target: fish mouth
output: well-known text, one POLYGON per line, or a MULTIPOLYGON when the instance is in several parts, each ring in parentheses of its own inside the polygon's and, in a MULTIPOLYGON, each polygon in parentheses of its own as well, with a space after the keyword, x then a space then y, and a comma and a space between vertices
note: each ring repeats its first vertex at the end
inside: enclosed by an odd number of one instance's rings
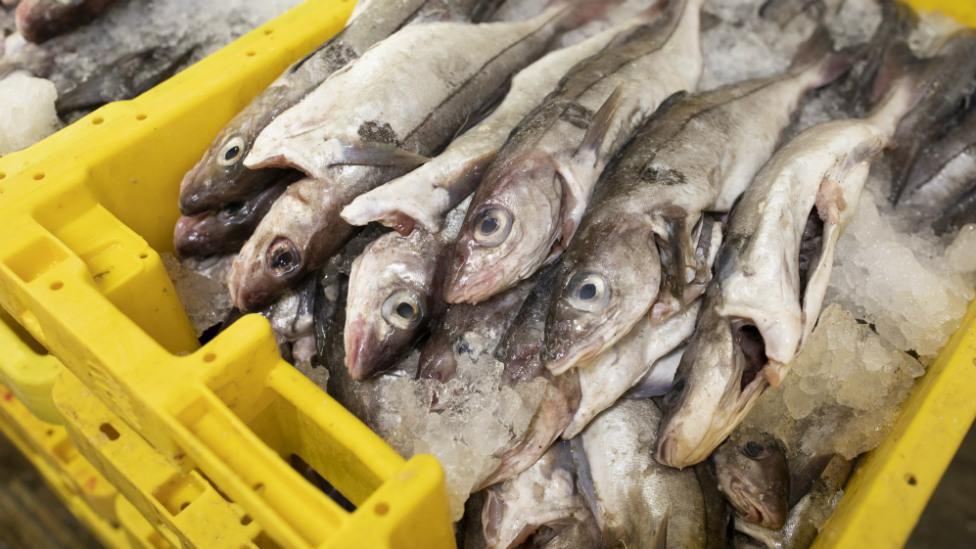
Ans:
POLYGON ((463 266, 453 272, 446 284, 444 297, 447 303, 454 304, 466 303, 476 304, 486 300, 506 289, 502 283, 502 273, 496 270, 471 272, 463 266))
POLYGON ((230 294, 231 301, 239 311, 253 311, 270 301, 274 294, 271 289, 261 288, 254 284, 247 285, 245 281, 260 274, 260 267, 255 268, 248 265, 238 256, 234 261, 228 279, 228 290, 230 294))
POLYGON ((351 378, 357 381, 361 381, 367 378, 373 373, 375 360, 373 350, 378 342, 372 334, 366 330, 365 320, 358 318, 348 325, 345 331, 345 364, 351 378))
POLYGON ((759 525, 765 528, 778 529, 782 527, 785 522, 785 514, 772 510, 768 510, 753 496, 754 486, 739 479, 735 479, 729 484, 730 498, 737 513, 749 522, 759 525))

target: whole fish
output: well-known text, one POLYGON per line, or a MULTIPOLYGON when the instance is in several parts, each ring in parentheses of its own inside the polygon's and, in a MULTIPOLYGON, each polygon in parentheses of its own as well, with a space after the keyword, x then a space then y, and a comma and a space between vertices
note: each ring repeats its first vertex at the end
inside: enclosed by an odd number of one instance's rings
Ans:
POLYGON ((930 223, 960 204, 960 198, 976 188, 976 108, 971 108, 962 120, 942 138, 924 146, 907 179, 902 199, 898 207, 914 218, 930 223))
POLYGON ((520 547, 543 528, 574 522, 585 524, 592 518, 581 495, 577 492, 574 463, 568 443, 564 442, 553 446, 533 465, 518 475, 487 490, 481 517, 481 535, 484 541, 483 546, 490 549, 506 549, 520 547))
MULTIPOLYGON (((571 422, 563 432, 563 438, 573 438, 597 415, 612 405, 646 376, 659 367, 658 362, 663 360, 681 346, 692 335, 701 305, 695 301, 682 310, 663 319, 645 315, 623 339, 591 361, 578 367, 581 391, 580 404, 571 422)), ((721 243, 722 233, 718 222, 705 218, 702 223, 699 239, 700 243, 695 253, 697 263, 705 266, 709 273, 721 243)), ((699 295, 703 292, 708 278, 689 289, 699 295)), ((664 376, 660 383, 669 390, 673 378, 673 373, 664 376)), ((659 366, 667 368, 667 361, 659 366)))
POLYGON ((486 174, 474 197, 448 274, 446 298, 449 303, 482 301, 532 275, 544 262, 554 260, 572 239, 600 173, 643 121, 655 111, 661 102, 676 91, 694 89, 703 68, 699 38, 699 13, 702 0, 677 0, 667 8, 667 16, 656 24, 644 23, 618 37, 611 47, 575 67, 553 94, 518 126, 486 174))
POLYGON ((716 541, 708 539, 706 504, 702 488, 694 470, 680 471, 658 464, 653 457, 657 426, 662 414, 651 400, 622 400, 597 418, 571 443, 583 494, 601 529, 605 546, 635 548, 687 548, 703 547, 716 541))
POLYGON ((784 447, 775 437, 751 426, 742 425, 716 450, 712 457, 720 489, 741 519, 771 529, 779 529, 786 523, 790 505, 790 471, 784 447))
POLYGON ((28 41, 39 44, 59 35, 70 31, 91 21, 112 6, 116 0, 23 0, 17 5, 16 14, 17 31, 28 41))
POLYGON ((299 102, 336 71, 359 57, 370 47, 386 38, 405 25, 419 22, 443 20, 469 20, 480 12, 498 4, 498 0, 367 0, 359 3, 348 25, 341 33, 289 68, 267 89, 231 120, 219 134, 203 157, 181 182, 180 209, 184 215, 193 215, 209 210, 220 209, 229 204, 248 198, 274 181, 276 177, 273 172, 247 170, 243 163, 259 133, 278 116, 299 102))
POLYGON ((272 205, 295 179, 295 175, 290 173, 282 177, 280 182, 269 187, 252 198, 240 203, 229 205, 221 210, 192 217, 183 217, 177 222, 174 234, 174 248, 179 257, 207 257, 229 253, 236 253, 251 235, 258 224, 268 212, 272 205))
POLYGON ((872 161, 890 141, 901 118, 914 107, 923 88, 912 75, 897 79, 884 99, 869 118, 834 121, 818 125, 800 134, 775 154, 744 193, 731 217, 715 269, 715 276, 706 293, 696 330, 683 356, 672 391, 666 398, 666 419, 662 423, 657 452, 658 461, 678 468, 702 462, 739 424, 768 385, 778 386, 806 336, 817 322, 826 289, 838 237, 854 213, 872 161))
MULTIPOLYGON (((892 170, 891 204, 896 205, 901 201, 909 187, 910 176, 914 165, 918 160, 924 147, 936 138, 958 113, 962 105, 967 105, 976 91, 976 29, 964 29, 949 37, 933 59, 926 60, 927 80, 934 83, 927 88, 916 109, 902 120, 893 141, 893 148, 889 154, 892 170)), ((882 86, 888 77, 883 68, 878 80, 882 86)))
POLYGON ((342 216, 349 224, 358 225, 379 222, 408 235, 417 223, 430 233, 439 231, 444 216, 475 190, 485 171, 507 139, 513 128, 555 88, 564 75, 578 63, 604 49, 614 38, 646 20, 656 17, 658 9, 652 8, 633 21, 604 31, 578 44, 552 52, 516 75, 504 100, 486 119, 454 141, 444 152, 421 167, 356 199, 342 211, 342 216))
POLYGON ((366 248, 353 264, 348 293, 344 336, 346 367, 354 380, 364 379, 391 366, 426 330, 430 321, 439 316, 443 308, 440 289, 439 270, 446 252, 456 237, 465 209, 463 204, 449 215, 448 228, 434 235, 421 228, 406 236, 393 232, 380 237, 366 248))
POLYGON ((839 456, 834 456, 828 463, 809 491, 791 510, 784 526, 778 530, 769 529, 740 519, 734 520, 734 528, 738 533, 733 542, 733 547, 758 547, 770 549, 799 549, 809 547, 817 537, 820 529, 832 513, 837 503, 853 467, 851 462, 839 456))
POLYGON ((335 75, 261 132, 245 162, 250 167, 296 167, 319 178, 294 184, 274 206, 237 258, 229 283, 236 305, 244 310, 258 306, 304 274, 321 266, 353 230, 339 215, 342 208, 358 196, 424 162, 424 157, 451 138, 462 123, 505 85, 510 76, 542 53, 551 39, 565 27, 581 23, 604 7, 595 0, 576 0, 549 8, 543 15, 526 22, 473 25, 442 22, 404 28, 335 75))
MULTIPOLYGON (((534 280, 529 280, 489 300, 476 305, 458 304, 449 306, 422 348, 418 369, 418 376, 423 379, 434 379, 444 383, 456 375, 458 355, 470 352, 474 343, 467 340, 468 335, 484 332, 483 326, 492 326, 502 334, 506 333, 520 311, 524 302, 534 287, 534 280)), ((495 355, 495 345, 489 345, 484 351, 495 355)))
POLYGON ((734 84, 697 95, 671 98, 638 134, 608 173, 576 237, 565 253, 559 282, 560 294, 550 314, 544 355, 549 369, 557 374, 597 356, 625 336, 653 305, 659 318, 685 307, 694 296, 685 296, 687 284, 701 286, 711 268, 695 261, 695 245, 692 234, 705 211, 726 212, 771 155, 807 92, 832 82, 850 66, 846 56, 835 54, 827 29, 819 29, 801 48, 790 70, 781 75, 734 84))

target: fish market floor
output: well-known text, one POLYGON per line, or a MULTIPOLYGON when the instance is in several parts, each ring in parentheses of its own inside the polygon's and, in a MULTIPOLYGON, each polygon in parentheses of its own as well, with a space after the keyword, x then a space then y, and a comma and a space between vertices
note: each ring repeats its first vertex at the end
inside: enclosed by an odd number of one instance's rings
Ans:
MULTIPOLYGON (((79 549, 98 548, 99 544, 60 502, 29 463, 4 436, 0 436, 0 549, 29 548, 40 549, 70 547, 79 549)), ((936 491, 907 545, 907 549, 969 549, 976 538, 976 498, 971 497, 976 491, 976 428, 971 430, 936 491)))

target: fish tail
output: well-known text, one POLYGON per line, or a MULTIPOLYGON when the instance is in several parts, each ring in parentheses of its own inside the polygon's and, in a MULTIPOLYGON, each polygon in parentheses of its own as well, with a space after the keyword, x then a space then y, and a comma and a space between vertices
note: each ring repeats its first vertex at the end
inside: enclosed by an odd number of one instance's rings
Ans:
POLYGON ((829 84, 837 79, 849 70, 853 61, 851 53, 846 51, 836 51, 832 37, 826 27, 820 25, 813 33, 799 48, 790 66, 790 72, 800 72, 810 75, 810 88, 815 89, 829 84))

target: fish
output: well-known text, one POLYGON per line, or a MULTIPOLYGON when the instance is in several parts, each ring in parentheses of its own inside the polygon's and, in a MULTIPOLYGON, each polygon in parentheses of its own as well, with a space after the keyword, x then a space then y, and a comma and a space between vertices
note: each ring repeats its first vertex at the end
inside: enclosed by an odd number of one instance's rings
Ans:
MULTIPOLYGON (((419 379, 432 379, 444 383, 455 377, 457 370, 457 359, 459 355, 471 352, 473 345, 468 340, 468 334, 479 334, 488 331, 487 327, 491 327, 500 334, 505 334, 520 312, 525 301, 534 287, 534 280, 529 280, 478 305, 460 304, 448 306, 443 316, 432 329, 429 337, 422 347, 419 360, 418 375, 419 379)), ((492 339, 484 352, 495 354, 498 341, 492 339)), ((484 342, 479 336, 479 341, 484 342)))
POLYGON ((521 547, 545 527, 558 528, 572 522, 585 524, 593 518, 577 488, 574 463, 568 443, 562 442, 553 446, 533 465, 518 475, 487 490, 481 516, 481 529, 479 533, 487 549, 505 549, 521 547))
POLYGON ((684 352, 684 346, 679 346, 675 350, 654 362, 647 373, 630 389, 624 394, 623 398, 634 399, 644 399, 664 396, 670 391, 678 365, 684 352))
POLYGON ((16 11, 16 18, 17 30, 27 41, 37 44, 42 43, 54 37, 75 29, 93 20, 114 5, 117 0, 21 0, 17 6, 16 11))
POLYGON ((201 159, 184 177, 181 183, 179 207, 183 215, 195 215, 205 211, 221 209, 227 205, 249 198, 276 180, 274 172, 248 170, 243 162, 261 131, 273 120, 299 102, 335 72, 359 57, 372 46, 388 37, 405 25, 440 20, 471 20, 480 10, 484 11, 499 0, 372 0, 358 3, 355 14, 342 32, 291 66, 229 122, 219 133, 201 159))
POLYGON ((393 365, 399 357, 423 335, 432 319, 438 318, 443 311, 444 305, 440 298, 440 268, 444 257, 457 234, 466 206, 462 205, 449 215, 455 218, 445 230, 435 234, 419 229, 406 236, 393 232, 384 235, 369 245, 353 264, 348 292, 344 337, 346 366, 353 380, 365 379, 393 365))
POLYGON ((506 97, 490 116, 452 142, 446 150, 426 164, 403 176, 358 197, 343 210, 342 217, 351 225, 364 225, 377 221, 407 235, 418 225, 430 233, 439 231, 445 215, 475 190, 486 170, 516 125, 554 89, 565 74, 581 61, 599 52, 621 33, 657 16, 658 10, 655 6, 631 22, 608 29, 578 44, 552 52, 523 70, 514 77, 506 97))
POLYGON ((950 212, 963 201, 958 200, 976 188, 976 108, 971 108, 959 122, 940 139, 924 146, 907 179, 903 196, 898 206, 899 210, 924 223, 931 223, 943 216, 945 212, 950 212))
POLYGON ((958 230, 968 224, 976 223, 976 183, 974 183, 972 190, 961 196, 950 206, 933 222, 932 226, 936 233, 942 235, 948 234, 958 230))
POLYGON ((784 526, 778 530, 765 528, 737 517, 734 521, 735 535, 733 547, 758 547, 772 549, 799 549, 809 547, 816 538, 823 524, 832 513, 843 492, 843 488, 853 468, 853 463, 838 455, 831 458, 823 469, 823 471, 813 483, 809 492, 793 506, 784 526))
MULTIPOLYGON (((892 172, 890 199, 891 204, 897 206, 906 195, 913 167, 918 160, 924 147, 939 136, 957 115, 969 105, 976 91, 976 29, 967 29, 956 32, 948 38, 933 58, 926 60, 925 67, 926 74, 925 79, 929 84, 919 102, 919 107, 906 116, 900 123, 888 156, 892 172)), ((878 77, 879 85, 883 86, 887 77, 884 67, 878 77)), ((893 55, 895 59, 888 64, 897 64, 899 56, 893 55)))
POLYGON ((690 548, 710 546, 708 536, 705 498, 702 487, 694 470, 679 471, 659 464, 652 458, 661 412, 652 400, 622 400, 594 420, 571 444, 582 493, 603 534, 603 545, 609 547, 648 548, 690 548))
POLYGON ((192 257, 201 258, 238 252, 270 209, 272 205, 295 179, 295 174, 286 172, 279 182, 269 187, 252 198, 240 203, 229 205, 221 210, 190 217, 182 217, 178 220, 174 233, 174 248, 178 256, 183 258, 192 257))
POLYGON ((317 288, 316 279, 312 276, 305 280, 301 285, 285 293, 274 303, 261 312, 270 322, 283 357, 287 360, 310 366, 316 355, 316 345, 314 327, 315 318, 314 309, 317 288))
POLYGON ((250 168, 291 167, 316 175, 293 185, 275 204, 236 259, 229 283, 236 305, 244 311, 260 305, 306 273, 320 267, 354 229, 340 218, 340 211, 356 197, 425 162, 427 155, 450 139, 468 116, 499 92, 511 75, 542 54, 548 43, 565 25, 578 24, 594 13, 583 6, 606 7, 595 0, 554 5, 538 18, 525 22, 476 25, 444 23, 405 27, 329 79, 296 106, 277 118, 262 131, 244 163, 250 168))
POLYGON ((780 441, 768 433, 750 426, 742 425, 717 449, 711 458, 719 484, 719 488, 741 519, 771 529, 779 529, 786 523, 790 505, 790 471, 785 449, 780 441))
POLYGON ((476 191, 449 269, 445 296, 448 303, 480 302, 529 277, 545 263, 554 261, 569 244, 587 206, 600 173, 647 117, 670 95, 681 90, 694 89, 703 69, 698 25, 701 0, 676 0, 658 22, 642 24, 619 36, 607 49, 574 67, 557 89, 513 131, 476 191))
POLYGON ((750 80, 696 95, 672 96, 639 132, 607 175, 576 237, 563 255, 563 270, 557 285, 561 291, 550 312, 544 354, 547 368, 557 374, 591 360, 620 341, 653 306, 655 316, 664 317, 682 309, 701 292, 685 295, 688 285, 701 285, 711 268, 695 260, 694 232, 705 211, 727 212, 773 152, 808 92, 833 82, 850 67, 847 55, 835 53, 828 30, 821 27, 801 46, 790 70, 772 77, 750 80))
POLYGON ((822 123, 801 133, 773 155, 741 197, 731 216, 712 280, 707 288, 695 332, 682 358, 672 390, 665 398, 665 419, 662 423, 656 455, 660 463, 680 468, 700 463, 736 428, 769 384, 777 388, 788 373, 789 365, 819 317, 838 238, 853 216, 872 162, 892 139, 899 121, 916 106, 925 85, 911 72, 897 79, 870 116, 822 123))

